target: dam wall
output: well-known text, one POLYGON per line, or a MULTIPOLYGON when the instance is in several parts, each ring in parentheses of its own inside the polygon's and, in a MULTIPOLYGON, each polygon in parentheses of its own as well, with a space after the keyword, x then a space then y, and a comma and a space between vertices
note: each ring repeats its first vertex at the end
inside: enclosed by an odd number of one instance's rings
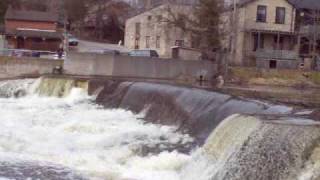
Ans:
MULTIPOLYGON (((0 86, 0 92, 9 91, 14 95, 21 91, 25 85, 32 86, 36 85, 35 92, 40 95, 63 97, 70 95, 70 88, 81 88, 88 91, 91 97, 83 101, 92 104, 99 104, 98 108, 103 112, 103 106, 107 109, 120 109, 129 110, 139 115, 143 123, 150 124, 173 125, 179 128, 174 130, 185 133, 194 138, 194 144, 185 144, 173 148, 181 152, 190 153, 188 147, 194 147, 191 158, 186 164, 179 169, 179 179, 188 180, 244 180, 311 180, 320 178, 320 123, 312 120, 306 115, 308 110, 293 109, 289 107, 260 101, 241 98, 222 93, 180 86, 174 86, 166 84, 161 84, 100 79, 80 79, 72 78, 68 79, 50 78, 39 78, 35 84, 30 84, 30 79, 24 80, 19 86, 19 81, 11 83, 7 81, 0 86)), ((90 123, 78 121, 78 116, 71 124, 79 125, 90 123)), ((123 119, 112 116, 112 120, 123 122, 123 119)), ((145 137, 138 134, 137 139, 132 140, 144 139, 145 137)), ((65 108, 68 112, 72 107, 68 104, 65 108)), ((130 123, 125 123, 125 126, 130 126, 130 123)), ((83 130, 83 126, 76 126, 83 130)), ((103 115, 102 120, 107 121, 103 115)), ((104 127, 100 123, 98 127, 104 127)), ((148 151, 149 146, 144 150, 148 151)), ((115 123, 111 123, 112 128, 115 123)), ((106 146, 102 146, 104 151, 106 146)), ((81 111, 80 116, 84 115, 81 111)), ((125 135, 128 133, 123 131, 125 135)))
POLYGON ((120 108, 129 110, 135 113, 139 113, 143 112, 145 120, 153 123, 178 126, 181 131, 186 131, 194 136, 199 144, 203 144, 207 137, 220 122, 229 116, 237 113, 246 114, 290 114, 292 109, 288 107, 279 105, 274 105, 262 102, 244 99, 235 97, 225 94, 193 88, 182 87, 163 84, 159 84, 139 82, 123 82, 107 80, 108 81, 98 80, 90 80, 88 87, 89 93, 93 94, 97 94, 96 102, 108 108, 120 108))
POLYGON ((7 78, 19 76, 30 75, 40 75, 44 74, 51 73, 53 68, 57 66, 62 66, 64 61, 60 60, 42 59, 41 58, 21 57, 16 57, 0 56, 0 78, 7 78))
POLYGON ((100 76, 129 77, 128 78, 156 79, 175 80, 182 79, 197 80, 202 76, 204 80, 210 80, 217 72, 217 66, 213 63, 209 61, 186 61, 171 59, 150 58, 144 57, 139 57, 121 56, 109 54, 102 54, 82 53, 70 52, 68 55, 68 59, 65 63, 64 67, 66 74, 73 75, 100 76))

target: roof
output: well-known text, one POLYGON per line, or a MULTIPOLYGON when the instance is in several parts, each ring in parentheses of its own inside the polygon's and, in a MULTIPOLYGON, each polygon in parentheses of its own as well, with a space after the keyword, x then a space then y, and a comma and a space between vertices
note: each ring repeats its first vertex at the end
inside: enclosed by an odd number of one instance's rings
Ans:
POLYGON ((192 8, 194 7, 188 4, 184 4, 170 3, 165 3, 163 4, 162 4, 147 10, 134 15, 135 16, 133 16, 127 19, 130 20, 128 19, 133 19, 141 15, 143 15, 149 13, 153 13, 155 11, 163 9, 168 7, 173 8, 173 7, 184 8, 192 8))
MULTIPOLYGON (((296 8, 299 9, 320 9, 320 1, 318 0, 286 0, 291 4, 296 8)), ((238 4, 239 6, 243 6, 254 1, 257 1, 255 0, 238 0, 238 4)))
POLYGON ((27 30, 11 30, 13 31, 8 31, 4 34, 8 35, 22 37, 28 37, 39 38, 56 39, 62 39, 63 37, 62 33, 58 32, 45 31, 27 30))
MULTIPOLYGON (((257 0, 238 0, 238 3, 236 3, 240 6, 244 6, 249 3, 256 1, 257 0)), ((305 1, 303 0, 285 0, 287 1, 291 4, 293 5, 295 4, 290 1, 305 1)), ((318 0, 314 0, 316 1, 318 0)))
POLYGON ((320 9, 320 1, 318 0, 288 0, 298 9, 320 9))
POLYGON ((7 10, 5 17, 6 20, 17 20, 30 21, 49 22, 58 22, 59 18, 58 14, 56 13, 49 12, 35 11, 17 10, 13 10, 10 6, 7 10))

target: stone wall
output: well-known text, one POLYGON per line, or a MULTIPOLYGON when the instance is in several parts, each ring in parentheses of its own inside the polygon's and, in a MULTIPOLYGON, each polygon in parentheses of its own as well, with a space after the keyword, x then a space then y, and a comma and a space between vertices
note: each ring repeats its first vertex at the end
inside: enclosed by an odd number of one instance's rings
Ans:
POLYGON ((14 57, 0 56, 0 78, 7 78, 26 75, 40 75, 44 74, 51 73, 53 68, 57 66, 62 66, 64 61, 60 60, 54 60, 46 59, 34 58, 24 57, 20 58, 14 57))
POLYGON ((98 76, 111 76, 127 78, 157 79, 169 80, 190 79, 197 79, 201 76, 208 80, 212 78, 216 74, 217 70, 217 66, 209 61, 188 61, 169 59, 154 58, 140 57, 120 56, 108 55, 101 55, 86 53, 69 53, 69 55, 64 66, 66 74, 75 75, 98 76))

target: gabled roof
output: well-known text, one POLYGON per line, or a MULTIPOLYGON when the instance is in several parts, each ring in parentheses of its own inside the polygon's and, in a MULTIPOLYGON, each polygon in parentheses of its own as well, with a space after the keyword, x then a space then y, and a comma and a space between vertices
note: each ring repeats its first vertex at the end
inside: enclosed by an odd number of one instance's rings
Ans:
POLYGON ((42 31, 32 30, 10 30, 12 31, 7 31, 5 34, 9 36, 27 37, 38 38, 56 39, 63 39, 63 34, 59 32, 42 31))
MULTIPOLYGON (((256 1, 257 0, 238 0, 238 5, 240 6, 244 6, 249 3, 256 1)), ((291 1, 291 0, 285 0, 292 5, 294 5, 291 1)), ((299 1, 303 1, 305 0, 301 0, 299 1)), ((314 0, 316 1, 318 0, 314 0)), ((292 0, 293 1, 295 0, 292 0)))
MULTIPOLYGON (((286 0, 291 4, 296 8, 299 9, 320 9, 320 0, 286 0)), ((245 5, 254 1, 257 1, 255 0, 238 0, 238 5, 241 6, 245 6, 245 5)))
POLYGON ((298 9, 320 9, 320 0, 288 0, 298 9))
POLYGON ((9 7, 6 13, 5 18, 7 20, 15 20, 30 21, 49 22, 58 22, 59 18, 58 14, 54 13, 38 11, 32 11, 18 10, 14 10, 10 7, 9 7))

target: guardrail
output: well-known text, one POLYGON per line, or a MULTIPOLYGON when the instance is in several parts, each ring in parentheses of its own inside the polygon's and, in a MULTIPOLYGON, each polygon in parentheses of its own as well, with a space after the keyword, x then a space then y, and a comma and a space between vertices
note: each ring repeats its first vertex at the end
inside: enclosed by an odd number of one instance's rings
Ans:
POLYGON ((259 49, 261 50, 253 51, 249 51, 245 54, 250 55, 255 57, 258 59, 267 59, 284 60, 298 60, 299 58, 299 56, 297 52, 288 50, 275 50, 259 49))
POLYGON ((17 49, 4 49, 0 50, 0 55, 3 56, 20 57, 33 57, 37 58, 52 59, 65 59, 65 54, 63 54, 62 58, 59 58, 58 54, 55 52, 47 51, 35 50, 17 49))
POLYGON ((285 24, 277 24, 273 22, 258 22, 254 19, 246 19, 243 27, 245 31, 246 29, 247 31, 251 30, 254 30, 269 31, 270 33, 273 32, 275 33, 279 31, 279 32, 284 33, 294 33, 293 29, 290 23, 286 22, 285 24))
POLYGON ((300 34, 307 34, 312 35, 317 34, 319 37, 320 27, 319 25, 304 25, 300 27, 300 34))

